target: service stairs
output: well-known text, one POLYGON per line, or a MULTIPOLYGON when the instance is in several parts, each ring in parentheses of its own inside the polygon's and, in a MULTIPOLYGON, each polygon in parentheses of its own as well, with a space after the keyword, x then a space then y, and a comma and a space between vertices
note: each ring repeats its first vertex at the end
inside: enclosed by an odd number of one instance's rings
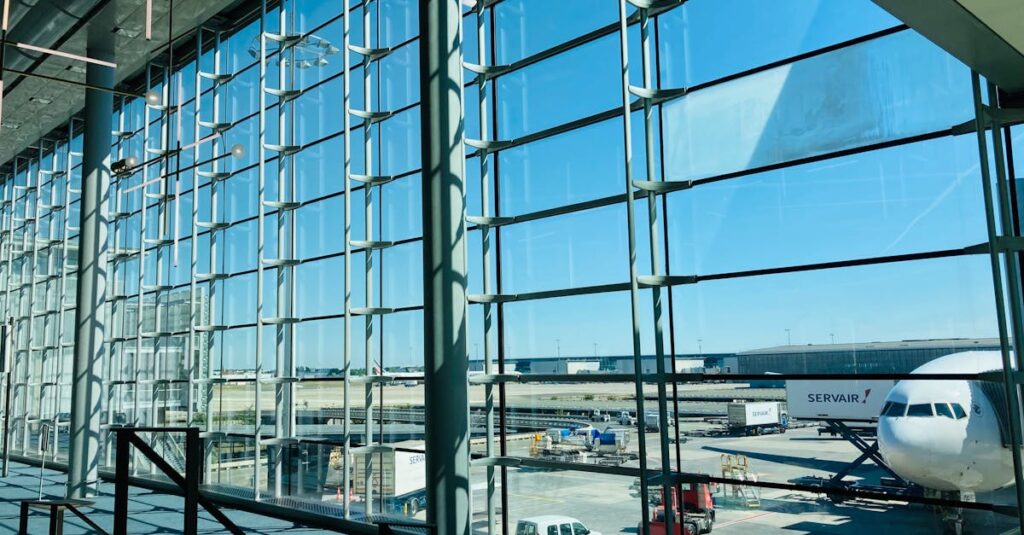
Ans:
POLYGON ((181 474, 185 473, 185 453, 178 441, 169 433, 154 433, 155 439, 152 445, 157 454, 161 457, 177 472, 181 474))

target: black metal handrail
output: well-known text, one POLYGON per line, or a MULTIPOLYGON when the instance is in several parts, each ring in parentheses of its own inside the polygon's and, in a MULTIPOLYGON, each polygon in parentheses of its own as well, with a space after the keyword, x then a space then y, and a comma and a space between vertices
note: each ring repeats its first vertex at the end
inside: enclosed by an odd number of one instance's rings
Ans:
POLYGON ((115 427, 110 430, 117 432, 116 445, 115 496, 114 511, 114 535, 127 535, 128 497, 130 470, 130 448, 133 446, 167 477, 180 488, 184 497, 184 534, 189 535, 196 535, 198 531, 198 506, 201 505, 232 534, 242 535, 243 531, 236 525, 211 501, 201 495, 199 490, 203 461, 203 448, 199 429, 194 427, 115 427), (180 474, 143 440, 139 437, 137 433, 184 433, 186 438, 185 451, 185 477, 180 474))

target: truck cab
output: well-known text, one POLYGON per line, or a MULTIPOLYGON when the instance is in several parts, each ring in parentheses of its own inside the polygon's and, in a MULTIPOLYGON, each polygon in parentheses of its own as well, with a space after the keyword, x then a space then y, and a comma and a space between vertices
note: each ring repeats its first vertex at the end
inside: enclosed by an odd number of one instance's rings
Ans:
POLYGON ((571 517, 558 515, 542 515, 519 520, 516 528, 515 535, 602 535, 598 532, 589 530, 583 523, 576 519, 571 517))
MULTIPOLYGON (((659 492, 661 503, 654 508, 650 522, 650 535, 701 535, 709 533, 713 530, 715 519, 715 510, 709 487, 705 482, 695 484, 685 484, 672 489, 672 498, 671 503, 666 504, 663 491, 659 492), (667 527, 665 515, 667 505, 674 514, 674 528, 672 534, 667 533, 667 527), (681 489, 682 503, 677 498, 681 489)), ((641 527, 638 525, 638 532, 642 532, 641 527)))

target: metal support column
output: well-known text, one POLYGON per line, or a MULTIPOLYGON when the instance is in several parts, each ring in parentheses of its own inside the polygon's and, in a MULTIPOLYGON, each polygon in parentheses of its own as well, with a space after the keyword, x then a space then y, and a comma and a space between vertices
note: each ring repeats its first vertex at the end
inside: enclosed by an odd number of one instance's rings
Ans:
POLYGON ((41 455, 41 449, 37 446, 33 448, 31 439, 33 422, 39 428, 42 423, 42 383, 44 379, 45 365, 37 340, 38 334, 35 329, 37 304, 36 285, 37 269, 39 254, 39 210, 38 201, 40 190, 40 179, 39 174, 40 158, 28 158, 27 174, 24 199, 25 199, 24 228, 27 260, 25 265, 27 273, 22 285, 22 295, 27 295, 24 318, 25 360, 24 391, 26 396, 23 442, 23 452, 27 454, 32 450, 37 455, 41 455), (37 389, 33 397, 33 388, 37 389), (30 404, 38 405, 30 408, 30 404))
POLYGON ((1019 483, 1024 475, 1024 461, 1021 454, 1022 435, 1021 424, 1020 385, 1015 378, 1020 374, 1015 364, 1015 355, 1018 360, 1023 350, 1021 335, 1024 328, 1021 324, 1019 270, 1016 264, 1016 251, 1004 247, 1006 235, 1013 235, 1009 219, 1009 201, 1006 197, 1004 170, 1001 160, 1003 156, 999 139, 1000 121, 992 117, 990 111, 996 106, 994 89, 989 92, 990 101, 987 106, 983 103, 981 83, 978 73, 972 72, 972 83, 975 111, 975 122, 987 228, 990 246, 990 258, 993 280, 997 322, 1001 348, 1003 381, 1005 386, 1010 432, 1010 449, 1012 456, 1015 479, 1018 483, 1015 487, 1018 522, 1024 527, 1024 487, 1019 483), (996 148, 996 181, 993 183, 989 163, 989 151, 985 133, 991 124, 996 148), (1001 258, 1005 263, 1006 269, 1008 296, 1004 290, 1003 274, 1000 264, 1001 258), (1006 315, 1007 308, 1011 314, 1009 326, 1006 315), (1011 354, 1011 347, 1016 351, 1016 355, 1011 354), (993 186, 997 192, 993 196, 993 186))
MULTIPOLYGON (((657 373, 663 378, 665 373, 663 290, 659 282, 661 267, 660 247, 657 229, 659 223, 656 196, 657 187, 660 183, 654 161, 655 147, 655 138, 653 130, 653 114, 655 104, 665 99, 684 94, 686 88, 664 89, 657 87, 651 50, 652 12, 655 7, 666 9, 678 4, 674 1, 653 3, 648 0, 627 0, 637 8, 638 22, 640 32, 642 87, 628 85, 628 72, 624 68, 624 88, 628 93, 638 96, 643 105, 644 154, 645 174, 643 181, 631 180, 627 194, 636 186, 646 191, 647 209, 647 229, 652 275, 645 280, 651 284, 654 325, 654 342, 657 373)), ((667 384, 662 378, 657 381, 657 401, 660 456, 660 481, 665 503, 673 503, 672 462, 668 432, 670 415, 667 406, 667 384)), ((665 517, 665 528, 668 533, 674 533, 675 516, 668 513, 665 517)), ((638 409, 637 419, 642 430, 646 425, 646 415, 638 409)), ((626 143, 627 161, 631 162, 634 156, 632 143, 626 143)), ((630 126, 628 102, 624 101, 625 125, 630 126)), ((627 57, 626 46, 629 39, 622 39, 623 57, 627 57)), ((619 16, 625 18, 626 12, 622 9, 619 16)), ((637 274, 636 281, 645 279, 637 274)), ((666 288, 665 295, 672 290, 666 288)), ((646 494, 640 499, 647 500, 646 494)), ((635 219, 629 223, 635 225, 635 219)), ((624 26, 629 21, 623 20, 624 26)))
POLYGON ((16 157, 14 167, 16 171, 15 186, 15 213, 13 220, 16 226, 20 222, 20 227, 15 227, 15 240, 20 243, 15 250, 17 262, 16 284, 11 288, 16 290, 17 306, 13 315, 15 332, 20 334, 14 339, 18 342, 13 346, 14 356, 14 381, 15 416, 18 421, 18 439, 14 441, 16 446, 23 453, 29 450, 29 396, 30 362, 29 356, 30 336, 27 310, 31 309, 31 299, 26 289, 32 276, 32 265, 27 256, 30 252, 28 241, 32 235, 30 228, 31 211, 29 204, 29 191, 32 179, 30 166, 26 163, 23 176, 24 185, 17 185, 17 177, 18 161, 25 159, 16 157), (21 216, 17 216, 20 205, 21 216), (17 193, 20 188, 22 195, 17 193))
MULTIPOLYGON (((132 172, 123 172, 113 177, 111 195, 113 212, 109 214, 113 237, 109 273, 111 282, 108 306, 109 314, 107 382, 104 386, 107 406, 105 427, 108 431, 114 423, 116 413, 125 414, 123 389, 134 382, 126 379, 127 367, 125 360, 127 342, 129 297, 126 292, 127 284, 123 284, 124 258, 129 252, 130 238, 126 228, 132 213, 126 200, 125 183, 132 172)), ((122 96, 118 106, 118 125, 113 134, 116 139, 116 160, 125 160, 130 156, 131 140, 135 133, 131 114, 128 108, 128 100, 122 96)), ((112 441, 114 435, 106 430, 103 437, 105 464, 109 466, 114 464, 115 445, 112 441)), ((73 130, 69 130, 69 140, 73 135, 73 130)))
POLYGON ((23 276, 19 292, 24 300, 22 306, 23 312, 17 316, 23 324, 23 347, 19 349, 23 354, 19 361, 22 365, 23 373, 22 387, 24 412, 22 422, 22 452, 27 454, 32 451, 31 424, 39 424, 39 413, 33 414, 32 404, 33 396, 33 386, 38 387, 39 381, 35 372, 36 366, 34 332, 36 302, 35 289, 36 266, 38 257, 37 219, 38 213, 37 199, 38 193, 38 161, 31 158, 26 158, 26 180, 23 197, 24 205, 23 222, 23 276))
MULTIPOLYGON (((646 535, 650 533, 648 501, 647 454, 645 428, 642 352, 640 332, 639 305, 639 291, 636 250, 634 191, 632 158, 631 97, 629 73, 629 19, 627 15, 626 0, 619 0, 619 21, 621 85, 623 112, 623 131, 626 205, 631 307, 632 344, 634 363, 636 406, 638 427, 639 465, 640 470, 641 534, 646 535)), ((666 529, 672 534, 672 515, 666 515, 666 529)))
MULTIPOLYGON (((380 11, 380 3, 367 1, 362 7, 362 46, 349 44, 349 50, 362 55, 363 97, 363 110, 346 109, 348 115, 355 115, 362 120, 364 177, 365 183, 363 190, 364 240, 356 243, 350 236, 347 242, 349 254, 354 244, 363 245, 364 265, 363 317, 364 321, 363 335, 365 376, 363 380, 363 445, 359 451, 365 452, 362 459, 362 468, 364 515, 373 514, 373 494, 382 490, 373 482, 383 480, 374 473, 373 453, 375 444, 374 429, 374 376, 383 375, 383 362, 378 368, 374 358, 374 321, 378 316, 372 313, 375 307, 374 296, 374 224, 374 184, 383 184, 384 177, 374 175, 374 165, 376 156, 373 119, 374 115, 373 65, 374 60, 382 57, 385 49, 380 47, 379 38, 375 49, 375 29, 371 23, 371 15, 380 11)), ((345 315, 355 315, 354 309, 348 308, 345 315)), ((377 312, 385 312, 382 306, 377 308, 377 312)), ((383 410, 383 398, 380 403, 383 410)))
POLYGON ((343 516, 348 520, 351 516, 350 504, 352 459, 351 446, 351 304, 352 265, 351 228, 351 184, 352 177, 351 160, 351 118, 349 112, 351 93, 351 59, 349 54, 351 13, 348 2, 343 2, 343 114, 344 142, 343 148, 344 192, 344 286, 343 361, 343 407, 344 412, 343 429, 344 448, 343 452, 343 516))
MULTIPOLYGON (((201 140, 209 140, 211 159, 209 170, 193 169, 192 252, 192 280, 190 284, 193 304, 190 332, 190 345, 200 351, 191 350, 190 374, 201 389, 197 409, 206 415, 203 425, 207 439, 205 453, 206 481, 212 481, 215 440, 224 437, 221 419, 215 423, 211 409, 214 405, 215 385, 222 384, 223 377, 215 377, 215 370, 224 369, 223 352, 218 355, 220 362, 216 366, 212 356, 215 352, 215 334, 227 329, 218 313, 224 314, 218 298, 218 286, 229 277, 219 253, 219 244, 230 225, 225 215, 221 213, 220 188, 233 174, 222 169, 223 164, 220 160, 223 142, 220 136, 234 124, 222 116, 222 95, 225 91, 224 84, 233 79, 233 74, 222 72, 221 30, 213 30, 210 71, 198 71, 195 94, 202 94, 202 78, 210 81, 211 102, 210 119, 204 119, 205 110, 202 106, 201 98, 195 101, 196 114, 194 160, 201 161, 201 140), (204 273, 197 272, 200 231, 207 231, 209 272, 204 273), (209 200, 209 221, 199 220, 199 210, 204 194, 209 200), (201 187, 200 179, 208 180, 208 187, 201 187), (203 138, 203 129, 209 130, 203 138)), ((197 54, 202 55, 204 49, 202 28, 197 34, 197 54)), ((218 470, 218 479, 222 472, 218 470)))
MULTIPOLYGON (((292 486, 290 468, 284 464, 289 454, 297 452, 295 403, 296 378, 294 325, 299 321, 295 316, 295 268, 298 264, 295 235, 296 219, 294 211, 300 207, 296 194, 296 170, 293 155, 302 149, 296 144, 294 100, 303 93, 292 86, 297 79, 295 46, 302 40, 302 34, 296 32, 294 2, 284 1, 277 6, 279 33, 270 33, 263 27, 261 37, 261 114, 266 125, 265 94, 277 98, 277 143, 267 143, 264 132, 261 137, 261 229, 258 237, 261 249, 259 261, 261 265, 275 269, 276 313, 269 317, 259 314, 258 327, 274 327, 276 361, 273 378, 256 380, 275 386, 275 437, 261 442, 273 448, 274 498, 289 494, 292 486), (266 218, 273 214, 276 225, 276 258, 266 258, 263 248, 266 218), (267 86, 266 72, 268 59, 266 45, 267 40, 277 43, 276 55, 271 57, 278 63, 277 87, 267 86), (273 164, 277 200, 266 200, 266 150, 277 154, 273 164)), ((261 16, 265 20, 268 14, 264 1, 261 16)), ((263 274, 258 277, 258 289, 262 292, 263 274)), ((263 309, 261 301, 257 308, 263 309)))
POLYGON ((462 535, 470 533, 469 434, 467 326, 467 271, 464 179, 465 164, 461 35, 461 7, 459 0, 420 0, 420 62, 422 161, 423 174, 424 288, 424 366, 426 415, 439 415, 426 421, 426 462, 427 522, 435 525, 438 533, 462 535))
MULTIPOLYGON (((111 93, 90 89, 86 93, 82 194, 81 199, 78 280, 76 299, 75 352, 73 366, 71 436, 67 493, 69 498, 82 498, 91 494, 98 479, 100 432, 100 409, 102 396, 100 376, 104 348, 105 320, 102 316, 106 299, 107 240, 107 199, 110 180, 110 137, 112 129, 113 101, 111 93)), ((94 86, 111 89, 114 81, 114 69, 90 63, 87 67, 87 82, 94 86)), ((101 50, 90 49, 89 56, 95 58, 107 55, 101 50)))
MULTIPOLYGON (((491 105, 489 94, 490 81, 485 67, 479 67, 476 81, 478 96, 479 133, 481 141, 485 143, 491 138, 489 132, 488 111, 491 105)), ((495 329, 494 318, 497 308, 497 304, 483 303, 483 324, 484 374, 490 375, 495 373, 495 365, 491 343, 495 329)), ((495 458, 495 384, 484 384, 486 441, 485 452, 488 458, 495 458)), ((490 162, 488 151, 482 150, 478 153, 480 180, 480 215, 485 219, 491 217, 490 162)), ((481 254, 482 263, 481 270, 484 294, 490 294, 494 291, 491 272, 492 253, 491 248, 492 232, 489 226, 483 224, 480 228, 481 254)), ((497 525, 497 488, 496 467, 489 464, 486 468, 486 498, 487 534, 493 534, 497 525)), ((487 2, 479 2, 476 7, 477 58, 480 66, 486 65, 488 47, 485 30, 489 7, 487 2)))
POLYGON ((265 250, 264 246, 266 217, 264 207, 266 200, 266 93, 267 71, 266 56, 267 0, 262 0, 259 22, 259 50, 258 73, 260 88, 258 94, 259 107, 258 112, 258 188, 257 211, 257 238, 256 311, 257 324, 256 329, 254 400, 255 419, 254 436, 254 464, 253 483, 254 499, 259 502, 262 492, 261 475, 263 434, 262 408, 263 342, 263 324, 260 320, 263 316, 263 299, 265 250))

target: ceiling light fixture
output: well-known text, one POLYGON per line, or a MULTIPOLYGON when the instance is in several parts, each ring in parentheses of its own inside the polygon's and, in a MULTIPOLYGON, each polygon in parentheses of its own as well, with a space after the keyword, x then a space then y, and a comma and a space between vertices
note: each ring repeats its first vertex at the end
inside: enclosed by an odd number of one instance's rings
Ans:
POLYGON ((8 42, 8 44, 12 44, 17 47, 23 49, 47 54, 98 65, 116 69, 118 66, 114 63, 100 60, 56 50, 46 48, 24 43, 17 42, 8 42))
POLYGON ((146 0, 145 19, 145 40, 152 40, 152 0, 146 0))
POLYGON ((139 32, 121 27, 116 27, 113 31, 116 35, 130 39, 134 39, 139 36, 139 32))
POLYGON ((9 0, 0 0, 3 1, 2 18, 2 22, 0 22, 0 30, 6 31, 8 30, 9 12, 9 0))
POLYGON ((52 99, 45 98, 41 97, 30 97, 29 101, 44 105, 48 105, 53 103, 52 99))
POLYGON ((134 168, 138 165, 138 159, 133 156, 129 156, 129 157, 113 162, 110 168, 112 173, 119 176, 130 174, 134 168))

